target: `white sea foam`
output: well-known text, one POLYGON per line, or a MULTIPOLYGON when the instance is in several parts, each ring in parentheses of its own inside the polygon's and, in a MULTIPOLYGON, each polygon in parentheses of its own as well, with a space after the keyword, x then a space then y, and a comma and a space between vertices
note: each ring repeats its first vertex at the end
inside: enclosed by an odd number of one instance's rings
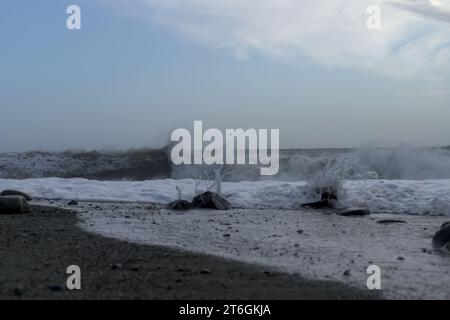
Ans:
MULTIPOLYGON (((168 203, 178 198, 177 186, 182 189, 182 193, 189 201, 194 195, 196 182, 201 192, 211 185, 211 181, 201 181, 190 179, 175 180, 171 179, 136 182, 130 181, 97 181, 80 179, 44 178, 40 179, 10 180, 0 179, 0 189, 16 189, 31 193, 35 198, 109 202, 141 202, 168 203)), ((344 198, 340 200, 342 206, 367 206, 374 213, 388 213, 428 215, 450 215, 450 180, 347 180, 342 184, 344 198)), ((234 208, 253 209, 299 209, 302 203, 315 200, 308 191, 309 187, 305 181, 287 182, 264 180, 253 182, 224 182, 222 186, 222 193, 231 203, 234 208)))

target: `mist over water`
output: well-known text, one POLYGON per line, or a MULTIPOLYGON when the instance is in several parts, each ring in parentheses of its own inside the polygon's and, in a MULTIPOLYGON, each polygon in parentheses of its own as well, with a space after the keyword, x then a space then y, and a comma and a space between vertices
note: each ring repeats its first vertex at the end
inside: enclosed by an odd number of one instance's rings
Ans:
MULTIPOLYGON (((243 165, 225 166, 223 173, 225 181, 240 181, 247 180, 251 181, 264 179, 284 181, 303 181, 308 180, 324 172, 342 179, 349 180, 384 179, 392 180, 397 179, 417 180, 432 179, 450 179, 450 150, 446 148, 418 149, 406 147, 402 147, 394 149, 378 149, 372 148, 350 149, 293 149, 280 151, 280 172, 274 176, 260 177, 258 166, 243 165)), ((172 178, 208 178, 211 174, 208 166, 191 166, 172 167, 172 178)))
MULTIPOLYGON (((435 179, 450 179, 450 147, 422 149, 403 147, 392 149, 371 148, 351 149, 286 149, 280 151, 280 169, 278 175, 261 177, 259 165, 225 165, 222 170, 223 181, 255 181, 259 180, 302 181, 309 180, 321 173, 325 172, 344 180, 386 179, 418 180, 435 179)), ((157 150, 144 149, 121 151, 81 151, 6 153, 0 154, 0 178, 9 179, 43 178, 47 177, 82 178, 97 180, 141 180, 170 178, 177 179, 189 178, 207 180, 212 180, 217 166, 199 165, 185 165, 175 166, 170 163, 168 148, 157 150)))

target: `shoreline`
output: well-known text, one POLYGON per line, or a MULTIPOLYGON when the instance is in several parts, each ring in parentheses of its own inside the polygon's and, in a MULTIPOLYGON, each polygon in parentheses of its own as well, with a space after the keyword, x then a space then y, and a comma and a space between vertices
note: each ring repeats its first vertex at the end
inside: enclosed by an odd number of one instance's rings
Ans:
MULTIPOLYGON (((198 210, 179 212, 165 209, 157 206, 137 204, 98 204, 80 203, 76 209, 82 222, 81 227, 89 232, 111 238, 141 244, 162 246, 168 248, 221 257, 225 259, 259 266, 291 275, 301 274, 305 279, 335 281, 365 291, 369 267, 374 265, 380 268, 382 295, 388 299, 450 299, 446 284, 450 279, 448 267, 450 256, 433 249, 431 240, 435 232, 449 218, 444 216, 430 216, 387 214, 373 214, 362 217, 345 217, 328 210, 272 210, 232 209, 228 211, 198 210)), ((57 205, 64 206, 64 202, 57 205)))
POLYGON ((136 244, 92 234, 81 229, 76 211, 33 205, 31 214, 18 216, 0 215, 0 299, 195 299, 261 299, 273 300, 284 299, 288 300, 305 299, 381 299, 380 293, 361 290, 333 281, 310 280, 297 275, 271 271, 267 268, 208 255, 177 250, 156 246, 136 244), (81 267, 81 290, 67 290, 65 285, 67 277, 66 268, 75 264, 81 267))

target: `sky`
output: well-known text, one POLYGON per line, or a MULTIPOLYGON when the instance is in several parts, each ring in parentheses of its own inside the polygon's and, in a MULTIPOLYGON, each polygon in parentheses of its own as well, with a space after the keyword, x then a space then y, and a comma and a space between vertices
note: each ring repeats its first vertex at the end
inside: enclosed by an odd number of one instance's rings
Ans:
POLYGON ((450 0, 80 0, 1 0, 0 9, 0 152, 35 150, 100 149, 121 149, 135 147, 160 147, 169 142, 171 131, 177 128, 192 129, 194 120, 203 120, 205 128, 279 128, 281 146, 291 148, 394 146, 404 143, 417 146, 450 145, 450 0), (74 4, 81 8, 81 30, 67 30, 67 7, 74 4), (381 19, 380 29, 367 29, 368 6, 380 7, 381 19))

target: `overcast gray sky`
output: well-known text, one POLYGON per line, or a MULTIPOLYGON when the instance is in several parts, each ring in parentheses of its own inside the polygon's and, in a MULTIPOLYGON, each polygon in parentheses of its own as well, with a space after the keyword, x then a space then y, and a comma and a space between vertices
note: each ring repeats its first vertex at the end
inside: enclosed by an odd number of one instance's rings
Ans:
POLYGON ((169 139, 171 130, 180 127, 191 128, 194 120, 203 120, 206 127, 229 128, 279 128, 282 147, 356 147, 368 144, 393 146, 403 143, 425 146, 450 144, 450 0, 326 0, 114 0, 28 1, 4 0, 0 6, 0 151, 55 150, 74 148, 121 148, 164 145, 169 139), (66 30, 66 7, 71 4, 80 5, 82 12, 82 30, 66 30), (381 9, 381 30, 369 30, 366 26, 369 5, 378 5, 381 9))

